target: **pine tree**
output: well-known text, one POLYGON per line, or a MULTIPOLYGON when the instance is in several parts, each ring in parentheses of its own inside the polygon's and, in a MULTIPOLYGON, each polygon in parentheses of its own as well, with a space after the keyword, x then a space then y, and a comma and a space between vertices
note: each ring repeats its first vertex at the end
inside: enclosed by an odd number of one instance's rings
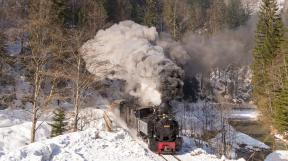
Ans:
POLYGON ((0 78, 2 78, 2 74, 3 74, 5 73, 4 68, 5 67, 3 67, 5 63, 5 59, 6 57, 4 51, 4 35, 0 29, 0 78))
POLYGON ((187 77, 186 79, 185 77, 184 84, 183 92, 184 94, 184 99, 186 99, 193 102, 197 102, 200 96, 199 97, 200 91, 200 84, 198 80, 196 80, 198 79, 194 77, 190 78, 192 77, 187 77))
POLYGON ((111 22, 117 23, 117 22, 125 20, 130 19, 132 10, 131 0, 105 0, 105 1, 104 5, 108 16, 108 20, 111 22))
POLYGON ((275 126, 279 131, 279 132, 283 133, 288 132, 288 78, 286 78, 284 82, 283 88, 282 88, 276 96, 275 100, 273 104, 275 109, 274 122, 275 126))
POLYGON ((178 0, 167 0, 164 2, 163 11, 163 17, 165 25, 168 30, 174 39, 179 39, 180 33, 180 28, 179 21, 180 21, 178 16, 177 11, 178 0))
POLYGON ((215 33, 224 29, 225 25, 225 18, 226 12, 225 14, 226 8, 226 4, 225 6, 224 0, 214 0, 208 12, 209 12, 209 26, 208 26, 210 34, 211 33, 215 33))
POLYGON ((150 27, 153 26, 157 26, 159 24, 158 7, 157 9, 158 4, 158 0, 146 0, 146 6, 144 18, 144 23, 145 25, 150 27))
POLYGON ((65 113, 64 109, 60 108, 62 109, 58 109, 53 112, 54 116, 53 118, 53 122, 52 124, 48 124, 52 127, 51 136, 51 137, 55 137, 56 136, 61 135, 66 131, 66 127, 67 123, 65 121, 65 113))
POLYGON ((227 7, 226 18, 226 22, 229 28, 233 28, 232 29, 244 24, 248 20, 249 16, 249 11, 246 7, 245 9, 241 1, 242 0, 230 0, 227 7))
POLYGON ((131 6, 132 7, 131 14, 131 19, 135 22, 141 24, 145 23, 144 22, 145 8, 144 1, 142 4, 141 2, 143 1, 140 1, 130 0, 131 6))
POLYGON ((200 28, 200 29, 205 27, 205 26, 208 21, 209 16, 208 18, 207 14, 208 15, 207 9, 208 10, 212 3, 212 0, 188 0, 188 3, 190 7, 191 17, 190 21, 192 30, 196 30, 200 28))
POLYGON ((273 71, 273 74, 274 82, 276 82, 274 86, 275 92, 274 90, 275 95, 275 99, 273 99, 273 107, 275 110, 273 118, 273 122, 276 128, 282 133, 288 132, 288 64, 287 66, 288 60, 288 39, 287 34, 281 46, 279 54, 275 60, 273 71))
POLYGON ((281 42, 283 38, 283 24, 280 15, 279 9, 278 9, 276 0, 262 0, 262 3, 259 14, 259 20, 257 25, 256 38, 256 43, 253 55, 254 59, 253 66, 252 65, 253 71, 253 81, 252 79, 253 87, 253 93, 254 99, 259 108, 263 110, 262 111, 268 118, 273 112, 272 106, 273 94, 272 86, 273 84, 270 77, 270 71, 272 64, 273 60, 277 55, 281 42))
POLYGON ((68 18, 70 14, 68 12, 69 7, 68 5, 70 0, 52 0, 53 4, 52 6, 55 16, 56 14, 55 18, 57 18, 54 20, 59 22, 59 23, 64 25, 66 23, 68 18))

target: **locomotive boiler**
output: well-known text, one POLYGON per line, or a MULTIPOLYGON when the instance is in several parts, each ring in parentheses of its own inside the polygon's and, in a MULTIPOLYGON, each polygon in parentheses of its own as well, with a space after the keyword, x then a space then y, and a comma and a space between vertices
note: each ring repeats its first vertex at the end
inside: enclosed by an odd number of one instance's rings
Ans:
POLYGON ((173 154, 180 150, 182 145, 182 139, 179 135, 179 127, 178 123, 175 119, 171 112, 169 111, 170 107, 169 103, 164 103, 159 106, 155 107, 150 107, 138 108, 137 109, 138 105, 131 103, 124 102, 120 104, 120 116, 126 121, 127 125, 133 128, 137 129, 137 135, 147 142, 148 146, 150 150, 159 154, 173 154))

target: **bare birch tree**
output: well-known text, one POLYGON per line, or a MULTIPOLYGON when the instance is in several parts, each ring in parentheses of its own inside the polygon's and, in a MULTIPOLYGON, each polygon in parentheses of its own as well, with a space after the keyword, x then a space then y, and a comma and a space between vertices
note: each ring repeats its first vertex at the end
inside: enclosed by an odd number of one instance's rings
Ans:
POLYGON ((85 63, 80 54, 78 50, 81 46, 83 43, 85 38, 84 34, 87 34, 83 32, 83 31, 75 29, 68 29, 66 34, 65 35, 65 44, 63 50, 59 52, 61 52, 61 62, 62 60, 61 66, 58 70, 62 73, 61 76, 63 78, 70 81, 72 84, 72 90, 71 88, 73 94, 68 97, 71 97, 73 101, 74 111, 73 131, 78 131, 79 113, 84 97, 84 95, 85 91, 93 85, 95 79, 93 75, 92 75, 87 71, 85 67, 85 63))
POLYGON ((56 56, 56 52, 58 47, 59 41, 59 37, 61 37, 61 32, 57 26, 57 25, 52 23, 53 18, 51 12, 51 1, 39 0, 31 0, 29 4, 29 14, 27 22, 25 29, 29 36, 28 45, 29 51, 22 56, 23 62, 27 69, 31 72, 32 78, 33 93, 32 98, 32 115, 31 142, 35 142, 35 136, 37 128, 37 122, 43 112, 47 106, 53 99, 55 91, 55 87, 57 76, 57 72, 53 71, 53 60, 56 56), (50 85, 47 90, 44 87, 45 83, 50 85))

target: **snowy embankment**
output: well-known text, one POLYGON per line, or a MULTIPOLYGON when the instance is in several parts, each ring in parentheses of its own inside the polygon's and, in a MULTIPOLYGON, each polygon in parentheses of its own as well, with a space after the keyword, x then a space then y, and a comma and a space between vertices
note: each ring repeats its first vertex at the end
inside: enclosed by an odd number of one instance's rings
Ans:
MULTIPOLYGON (((30 143, 30 135, 32 123, 29 120, 29 112, 22 110, 0 110, 0 157, 6 153, 11 151, 19 147, 24 146, 30 143)), ((39 125, 39 127, 36 134, 36 139, 37 141, 44 140, 48 138, 50 134, 50 126, 45 122, 43 122, 39 121, 37 125, 39 125)))
MULTIPOLYGON (((125 161, 162 161, 161 157, 150 151, 147 148, 144 144, 134 139, 123 129, 119 128, 113 132, 108 132, 95 129, 88 129, 84 131, 67 134, 44 141, 34 143, 11 152, 1 158, 0 159, 2 161, 18 161, 23 160, 44 161, 52 160, 55 161, 125 161)), ((184 161, 220 161, 225 159, 218 159, 215 155, 207 154, 207 152, 202 149, 197 148, 190 152, 188 147, 194 144, 192 142, 186 143, 183 151, 184 152, 176 156, 184 161)), ((242 158, 238 161, 244 160, 242 158)))
POLYGON ((128 135, 128 133, 121 129, 114 132, 108 132, 102 131, 95 129, 90 129, 80 132, 72 133, 61 136, 41 142, 34 143, 19 149, 6 155, 0 159, 1 161, 18 160, 23 160, 44 161, 48 160, 61 161, 116 161, 128 160, 126 161, 152 161, 156 159, 151 152, 145 149, 128 135))
POLYGON ((244 144, 246 148, 251 149, 257 149, 258 147, 258 150, 265 149, 270 149, 270 147, 265 144, 264 143, 249 136, 245 134, 240 132, 236 132, 235 137, 235 142, 237 146, 244 146, 244 144))
MULTIPOLYGON (((117 122, 112 116, 114 130, 111 132, 106 132, 103 118, 99 117, 103 114, 103 110, 99 109, 88 108, 83 110, 80 116, 82 120, 87 119, 82 123, 87 125, 82 127, 84 131, 78 132, 70 133, 50 139, 43 140, 50 135, 49 125, 43 123, 37 132, 38 142, 31 144, 29 144, 31 122, 29 122, 27 115, 28 113, 22 110, 14 110, 12 118, 12 111, 6 110, 0 111, 0 116, 1 120, 6 122, 5 127, 1 123, 0 133, 1 134, 0 138, 1 150, 0 161, 51 161, 49 160, 58 161, 77 161, 124 161, 133 161, 142 160, 153 161, 155 160, 162 161, 163 159, 149 150, 145 142, 132 137, 128 131, 118 126, 117 127, 117 122)), ((223 160, 225 159, 220 159, 216 156, 208 153, 210 148, 198 148, 195 140, 185 137, 182 151, 176 156, 184 161, 219 161, 223 160)))
POLYGON ((269 154, 265 160, 266 161, 288 161, 288 151, 281 151, 279 150, 274 152, 270 154, 269 154))

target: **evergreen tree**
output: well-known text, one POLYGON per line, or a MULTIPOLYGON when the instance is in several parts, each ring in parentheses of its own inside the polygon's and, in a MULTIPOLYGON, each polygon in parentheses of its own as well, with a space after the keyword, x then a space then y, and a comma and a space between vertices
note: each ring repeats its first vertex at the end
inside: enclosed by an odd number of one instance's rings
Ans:
POLYGON ((130 19, 132 10, 132 6, 130 2, 130 0, 105 0, 104 6, 107 12, 108 18, 109 21, 115 23, 125 20, 130 19))
POLYGON ((180 33, 180 26, 179 22, 180 20, 177 13, 178 12, 177 10, 178 0, 168 0, 164 2, 163 11, 163 17, 165 25, 165 26, 170 33, 174 39, 179 39, 180 33))
POLYGON ((198 80, 196 80, 198 79, 194 77, 190 78, 192 77, 187 77, 186 79, 185 77, 183 91, 184 95, 184 99, 185 99, 189 100, 193 102, 197 102, 200 96, 199 97, 200 89, 200 84, 198 80))
POLYGON ((54 116, 53 118, 53 122, 52 124, 48 124, 52 127, 51 136, 51 137, 55 137, 56 136, 61 135, 66 131, 66 127, 67 123, 65 121, 65 113, 64 109, 60 108, 62 109, 58 109, 53 112, 54 116))
POLYGON ((69 7, 68 5, 70 0, 55 0, 51 1, 53 2, 52 8, 54 12, 55 16, 55 21, 59 22, 59 23, 64 25, 66 23, 68 18, 71 14, 69 14, 68 9, 69 11, 69 7))
POLYGON ((266 118, 271 118, 273 111, 272 105, 273 97, 273 83, 274 83, 271 79, 271 69, 273 61, 276 57, 283 38, 283 24, 280 15, 279 9, 278 9, 276 0, 262 0, 262 3, 259 14, 259 20, 257 25, 256 38, 256 43, 253 55, 254 59, 253 66, 252 65, 253 73, 253 78, 252 82, 253 86, 253 95, 255 102, 262 111, 266 118))
POLYGON ((3 53, 4 55, 4 38, 5 38, 3 33, 2 32, 1 27, 0 29, 0 55, 2 56, 3 53))
POLYGON ((193 30, 204 28, 208 20, 208 13, 207 11, 210 7, 212 3, 212 0, 187 0, 188 4, 189 5, 191 9, 190 10, 191 20, 190 18, 191 28, 193 30))
POLYGON ((79 2, 76 0, 52 0, 52 13, 55 14, 54 19, 54 21, 60 24, 62 24, 66 27, 74 27, 78 25, 79 25, 79 16, 81 16, 80 11, 81 7, 81 3, 77 3, 79 2))
POLYGON ((146 0, 146 6, 144 18, 144 24, 147 26, 152 27, 150 26, 154 26, 156 27, 159 23, 158 9, 157 8, 158 4, 158 0, 146 0))
POLYGON ((102 27, 106 24, 107 14, 107 13, 104 6, 104 2, 101 0, 85 0, 87 1, 83 2, 82 6, 78 15, 80 14, 82 16, 79 16, 79 26, 81 27, 83 34, 84 32, 85 37, 90 38, 96 34, 99 29, 104 28, 102 27))
POLYGON ((276 128, 282 133, 288 132, 288 65, 287 67, 288 59, 288 38, 286 34, 285 39, 286 40, 282 43, 279 54, 275 60, 274 61, 273 73, 274 83, 273 89, 275 89, 274 94, 275 92, 275 99, 273 99, 273 109, 275 109, 273 120, 276 128))
POLYGON ((279 131, 279 132, 283 133, 288 132, 288 78, 286 78, 284 82, 283 87, 276 95, 276 96, 275 100, 273 104, 275 109, 274 122, 275 126, 279 131))
POLYGON ((209 24, 208 28, 210 33, 215 33, 224 29, 225 25, 225 18, 226 12, 225 14, 226 8, 226 4, 225 6, 224 0, 214 0, 208 12, 209 12, 209 24))
POLYGON ((226 22, 229 28, 233 28, 232 29, 244 24, 248 20, 249 16, 249 10, 247 8, 245 9, 241 1, 242 0, 230 0, 227 7, 226 18, 226 22))
POLYGON ((6 57, 4 51, 4 35, 0 29, 0 77, 1 79, 4 73, 5 73, 4 68, 4 64, 6 63, 5 60, 6 57))
POLYGON ((137 23, 142 24, 144 23, 145 7, 144 8, 145 4, 144 1, 142 4, 141 2, 143 1, 139 1, 131 0, 130 1, 132 7, 131 14, 131 19, 137 23))

